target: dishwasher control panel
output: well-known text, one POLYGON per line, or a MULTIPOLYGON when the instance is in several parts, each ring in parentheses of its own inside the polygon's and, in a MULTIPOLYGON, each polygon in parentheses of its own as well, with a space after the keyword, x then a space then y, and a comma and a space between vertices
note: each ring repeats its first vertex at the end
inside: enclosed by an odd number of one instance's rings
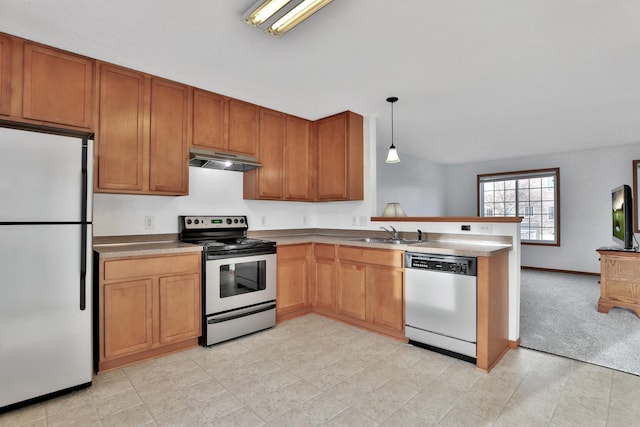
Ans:
POLYGON ((405 255, 405 268, 428 270, 454 274, 458 274, 472 276, 476 276, 477 272, 477 259, 473 257, 451 256, 431 254, 406 252, 405 255))

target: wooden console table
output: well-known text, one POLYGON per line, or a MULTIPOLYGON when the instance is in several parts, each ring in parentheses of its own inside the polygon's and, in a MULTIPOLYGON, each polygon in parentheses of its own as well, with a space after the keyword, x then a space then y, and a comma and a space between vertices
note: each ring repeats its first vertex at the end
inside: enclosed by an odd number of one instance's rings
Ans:
POLYGON ((600 254, 601 268, 601 294, 598 303, 598 311, 604 313, 608 313, 613 306, 628 308, 634 311, 639 318, 640 316, 640 252, 634 252, 614 251, 603 249, 596 250, 600 254))

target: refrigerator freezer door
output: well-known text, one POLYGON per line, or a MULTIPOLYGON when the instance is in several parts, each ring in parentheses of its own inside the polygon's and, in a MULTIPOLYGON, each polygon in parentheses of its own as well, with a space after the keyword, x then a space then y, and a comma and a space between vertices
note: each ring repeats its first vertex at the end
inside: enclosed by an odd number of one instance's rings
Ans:
MULTIPOLYGON (((0 222, 77 222, 81 220, 82 182, 82 139, 78 138, 47 134, 4 128, 0 128, 0 222)), ((93 158, 90 150, 88 173, 90 186, 91 180, 93 158)), ((87 218, 91 222, 91 198, 89 198, 89 210, 87 218)))
MULTIPOLYGON (((93 368, 92 351, 92 309, 91 262, 87 266, 86 309, 80 310, 80 255, 81 227, 77 225, 31 225, 0 225, 0 285, 2 293, 0 300, 0 377, 2 381, 0 388, 0 408, 47 394, 86 384, 92 381, 93 368)), ((91 260, 91 226, 88 225, 88 236, 87 257, 91 260)))

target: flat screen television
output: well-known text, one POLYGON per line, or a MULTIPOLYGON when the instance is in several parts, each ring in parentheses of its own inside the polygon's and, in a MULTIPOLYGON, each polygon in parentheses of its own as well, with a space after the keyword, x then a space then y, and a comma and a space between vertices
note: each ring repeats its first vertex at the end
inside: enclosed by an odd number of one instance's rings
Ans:
POLYGON ((622 245, 624 249, 633 249, 633 205, 630 185, 623 185, 612 190, 612 238, 615 243, 622 245))

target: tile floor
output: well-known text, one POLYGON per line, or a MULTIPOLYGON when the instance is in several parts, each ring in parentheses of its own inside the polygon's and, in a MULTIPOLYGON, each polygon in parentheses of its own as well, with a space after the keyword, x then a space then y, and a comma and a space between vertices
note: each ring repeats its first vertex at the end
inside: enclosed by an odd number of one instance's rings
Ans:
POLYGON ((0 426, 320 426, 640 426, 640 377, 526 349, 511 350, 490 374, 480 372, 471 364, 408 345, 316 315, 311 314, 278 325, 272 329, 209 348, 197 348, 98 375, 91 387, 66 396, 0 415, 0 426))

